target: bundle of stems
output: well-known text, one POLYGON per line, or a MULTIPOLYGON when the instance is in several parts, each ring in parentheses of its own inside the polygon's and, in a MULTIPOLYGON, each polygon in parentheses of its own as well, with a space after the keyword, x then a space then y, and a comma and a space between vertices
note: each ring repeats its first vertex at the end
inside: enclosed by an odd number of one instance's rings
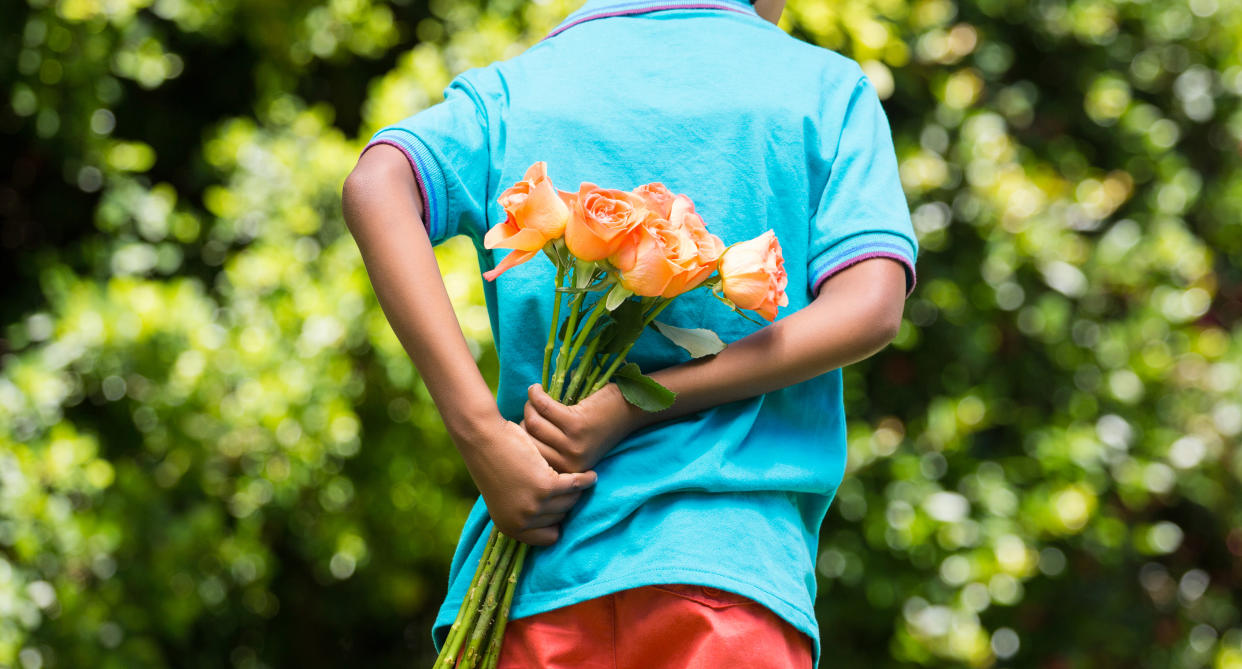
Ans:
MULTIPOLYGON (((592 265, 580 266, 572 262, 558 262, 552 322, 544 352, 542 387, 550 396, 567 405, 574 404, 604 387, 625 363, 625 358, 641 333, 670 302, 672 298, 623 298, 632 303, 625 319, 611 317, 620 304, 609 299, 608 289, 617 287, 609 276, 592 265), (563 299, 571 294, 563 329, 560 320, 563 299), (598 299, 587 309, 586 298, 592 293, 599 293, 598 299)), ((530 546, 500 532, 493 526, 474 576, 433 669, 494 669, 497 665, 513 598, 530 546)))

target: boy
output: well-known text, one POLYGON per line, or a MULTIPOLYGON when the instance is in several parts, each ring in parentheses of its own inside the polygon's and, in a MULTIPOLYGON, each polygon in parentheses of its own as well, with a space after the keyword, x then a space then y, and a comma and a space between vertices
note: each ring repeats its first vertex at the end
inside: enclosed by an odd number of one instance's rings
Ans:
POLYGON ((516 58, 463 72, 445 90, 445 101, 376 133, 345 183, 343 208, 386 316, 416 365, 480 491, 451 564, 449 592, 432 631, 438 649, 456 613, 493 523, 507 534, 534 546, 519 584, 501 658, 501 667, 818 667, 820 651, 814 608, 818 529, 844 473, 846 448, 840 367, 877 352, 897 334, 904 301, 914 287, 917 245, 900 182, 888 123, 874 91, 854 61, 794 39, 776 26, 785 0, 589 0, 540 42, 516 58), (612 385, 570 408, 539 391, 543 343, 551 321, 552 264, 541 256, 511 269, 484 287, 500 362, 500 389, 493 399, 463 340, 432 254, 432 245, 458 233, 474 240, 483 270, 494 268, 505 255, 483 248, 482 235, 505 216, 495 197, 537 161, 544 161, 555 186, 573 192, 583 180, 626 190, 654 180, 691 197, 708 228, 730 245, 773 228, 784 249, 790 305, 774 324, 758 329, 699 290, 678 298, 660 317, 675 326, 714 328, 730 346, 714 357, 694 361, 657 335, 645 334, 629 358, 679 396, 670 410, 648 416, 628 405, 612 385))

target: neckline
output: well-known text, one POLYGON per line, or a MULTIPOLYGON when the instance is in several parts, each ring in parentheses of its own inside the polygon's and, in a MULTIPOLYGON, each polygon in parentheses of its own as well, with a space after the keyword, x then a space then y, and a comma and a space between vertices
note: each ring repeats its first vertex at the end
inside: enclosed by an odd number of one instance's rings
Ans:
POLYGON ((760 18, 749 0, 587 0, 583 5, 568 16, 542 39, 548 39, 572 27, 588 21, 616 16, 631 15, 663 10, 684 9, 696 9, 721 10, 748 15, 760 18))

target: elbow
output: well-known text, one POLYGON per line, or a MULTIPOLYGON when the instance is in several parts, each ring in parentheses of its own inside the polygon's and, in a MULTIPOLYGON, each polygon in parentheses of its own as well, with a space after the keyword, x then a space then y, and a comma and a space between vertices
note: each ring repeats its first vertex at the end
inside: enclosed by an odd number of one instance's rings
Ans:
POLYGON ((366 179, 365 175, 361 174, 358 165, 345 178, 341 192, 341 209, 343 218, 347 228, 353 233, 358 219, 356 213, 359 203, 364 197, 366 179))
POLYGON ((874 311, 870 320, 872 326, 866 329, 869 335, 868 340, 864 346, 867 350, 868 357, 886 348, 897 336, 901 329, 903 305, 899 303, 895 305, 887 304, 883 308, 874 311))
POLYGON ((341 191, 342 210, 345 216, 347 225, 351 220, 350 212, 356 210, 369 199, 378 196, 381 191, 384 180, 393 178, 382 166, 366 159, 365 153, 344 180, 341 191))
POLYGON ((885 346, 896 338, 900 332, 902 321, 903 305, 899 304, 896 308, 890 309, 880 319, 880 338, 882 342, 881 347, 885 346))
POLYGON ((905 270, 894 272, 895 263, 891 262, 876 266, 887 270, 883 281, 877 282, 875 296, 872 302, 871 315, 875 337, 875 350, 879 351, 896 339, 901 329, 906 298, 905 270))
POLYGON ((900 331, 901 321, 900 315, 895 321, 891 320, 887 320, 883 322, 877 335, 876 348, 877 352, 888 346, 896 338, 900 331))
POLYGON ((882 351, 886 345, 892 344, 894 339, 897 339, 897 334, 902 329, 902 325, 899 320, 897 326, 885 326, 878 335, 876 341, 876 351, 882 351))

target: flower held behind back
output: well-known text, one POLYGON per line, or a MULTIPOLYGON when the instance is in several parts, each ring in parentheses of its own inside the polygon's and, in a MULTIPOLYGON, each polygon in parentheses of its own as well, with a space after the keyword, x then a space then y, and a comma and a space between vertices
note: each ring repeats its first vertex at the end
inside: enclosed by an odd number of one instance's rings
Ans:
POLYGON ((506 248, 514 250, 495 268, 483 274, 484 278, 490 281, 509 269, 530 259, 540 251, 546 243, 563 236, 570 214, 570 208, 566 202, 567 196, 573 195, 556 190, 546 173, 546 162, 540 160, 529 167, 523 179, 501 193, 497 200, 506 211, 506 220, 489 229, 484 238, 485 249, 506 248))
POLYGON ((621 190, 600 188, 589 182, 583 182, 578 192, 575 205, 565 229, 565 242, 570 252, 577 258, 584 261, 600 261, 615 253, 630 232, 641 223, 647 212, 643 199, 639 195, 621 190))
POLYGON ((698 286, 714 271, 716 262, 723 249, 723 244, 718 237, 708 232, 701 218, 693 210, 693 202, 685 195, 678 195, 670 201, 669 218, 665 219, 654 211, 649 211, 643 222, 630 233, 609 261, 621 272, 620 281, 624 287, 640 296, 672 298, 698 286))
POLYGON ((735 244, 726 249, 719 259, 719 270, 721 278, 721 288, 725 296, 740 308, 754 310, 769 321, 774 321, 779 307, 788 305, 788 298, 785 292, 787 279, 781 247, 773 231, 769 230, 756 238, 735 244))

